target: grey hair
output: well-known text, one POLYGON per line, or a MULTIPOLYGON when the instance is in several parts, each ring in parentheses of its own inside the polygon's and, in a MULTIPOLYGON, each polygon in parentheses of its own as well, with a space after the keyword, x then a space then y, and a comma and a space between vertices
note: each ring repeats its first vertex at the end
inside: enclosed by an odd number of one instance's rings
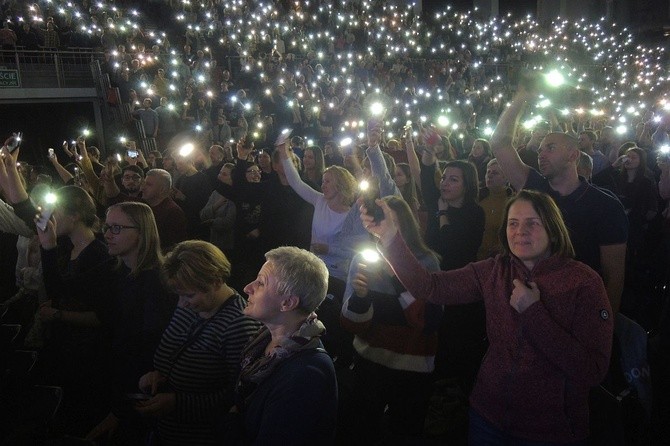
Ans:
POLYGON ((328 287, 328 270, 324 262, 313 253, 296 247, 284 246, 272 250, 266 253, 265 257, 272 265, 277 281, 277 294, 284 296, 295 296, 299 298, 300 302, 298 309, 307 314, 316 310, 325 298, 328 287))
POLYGON ((158 177, 163 184, 166 189, 170 189, 172 186, 172 179, 171 175, 167 170, 155 168, 150 170, 146 173, 146 176, 153 176, 158 177))

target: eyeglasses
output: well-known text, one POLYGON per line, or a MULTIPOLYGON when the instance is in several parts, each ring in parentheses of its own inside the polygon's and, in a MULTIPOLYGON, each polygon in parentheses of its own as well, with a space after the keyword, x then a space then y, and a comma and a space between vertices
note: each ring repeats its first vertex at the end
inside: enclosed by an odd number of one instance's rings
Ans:
POLYGON ((246 171, 246 173, 259 174, 260 174, 260 170, 258 169, 250 169, 246 171))
POLYGON ((130 226, 114 224, 114 225, 103 224, 102 227, 102 232, 103 234, 107 232, 109 230, 112 234, 116 235, 120 234, 123 229, 132 229, 130 228, 138 229, 138 227, 136 226, 130 226))

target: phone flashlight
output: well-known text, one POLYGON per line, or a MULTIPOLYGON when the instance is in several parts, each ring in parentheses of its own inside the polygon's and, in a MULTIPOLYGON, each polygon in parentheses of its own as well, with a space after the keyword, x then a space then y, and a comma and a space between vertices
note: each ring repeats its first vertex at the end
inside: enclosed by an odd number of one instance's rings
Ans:
POLYGON ((368 248, 363 250, 360 253, 363 259, 367 263, 375 263, 382 259, 380 255, 376 250, 368 248))
POLYGON ((179 155, 183 157, 187 157, 188 156, 193 152, 195 147, 192 143, 187 143, 182 146, 179 150, 179 155))

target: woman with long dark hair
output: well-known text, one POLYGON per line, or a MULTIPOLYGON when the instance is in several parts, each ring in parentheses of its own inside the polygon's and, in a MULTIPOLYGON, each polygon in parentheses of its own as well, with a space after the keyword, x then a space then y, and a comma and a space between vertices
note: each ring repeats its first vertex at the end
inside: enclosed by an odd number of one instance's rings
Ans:
POLYGON ((488 163, 493 157, 490 145, 486 139, 479 138, 474 141, 470 152, 468 156, 468 161, 472 163, 477 170, 480 186, 484 186, 484 179, 486 172, 488 163))
POLYGON ((647 230, 651 221, 658 214, 658 201, 659 197, 656 184, 647 167, 647 154, 645 150, 634 145, 625 149, 610 168, 604 170, 594 177, 594 183, 599 184, 615 193, 623 205, 628 218, 629 225, 627 251, 627 266, 626 271, 628 277, 635 277, 634 273, 645 259, 640 255, 643 247, 647 230), (603 183, 603 179, 609 180, 603 183))
MULTIPOLYGON (((437 167, 435 153, 427 149, 422 153, 421 189, 428 214, 427 227, 425 239, 428 246, 441 256, 440 269, 447 271, 460 268, 475 260, 483 238, 485 223, 484 209, 478 204, 479 184, 477 171, 473 164, 464 160, 453 160, 446 163, 438 185, 436 185, 436 173, 437 167)), ((481 302, 473 302, 466 305, 454 306, 445 309, 440 326, 438 351, 436 357, 436 377, 455 379, 466 396, 472 387, 483 355, 485 351, 486 336, 484 306, 481 302)))
POLYGON ((323 179, 324 168, 325 169, 323 152, 319 146, 308 146, 304 151, 302 160, 303 162, 303 168, 302 177, 305 182, 320 192, 323 179))

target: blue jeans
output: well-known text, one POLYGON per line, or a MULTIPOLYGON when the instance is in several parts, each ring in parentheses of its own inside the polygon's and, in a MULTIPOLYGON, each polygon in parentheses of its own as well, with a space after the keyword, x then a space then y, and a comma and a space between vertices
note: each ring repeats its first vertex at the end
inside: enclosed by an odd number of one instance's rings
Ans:
POLYGON ((586 440, 576 442, 566 443, 543 442, 531 441, 517 438, 499 429, 479 415, 474 409, 470 408, 469 413, 469 427, 468 444, 471 446, 566 446, 586 446, 587 442, 586 440))

